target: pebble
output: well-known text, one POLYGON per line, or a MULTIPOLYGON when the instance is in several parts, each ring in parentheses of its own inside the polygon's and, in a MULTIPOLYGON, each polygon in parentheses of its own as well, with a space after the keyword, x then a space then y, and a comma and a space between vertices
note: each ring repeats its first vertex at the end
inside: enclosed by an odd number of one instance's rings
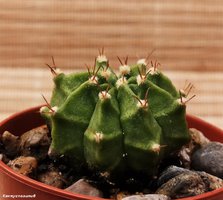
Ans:
POLYGON ((194 128, 190 128, 189 131, 189 132, 191 136, 191 138, 195 144, 202 146, 207 144, 211 141, 205 136, 204 135, 201 131, 200 131, 194 128))
POLYGON ((190 170, 183 168, 175 166, 173 166, 173 165, 169 167, 164 170, 161 174, 157 180, 157 186, 159 187, 171 179, 177 176, 178 175, 179 175, 186 172, 190 172, 190 170))
POLYGON ((205 183, 203 182, 201 177, 196 173, 195 172, 192 172, 188 173, 183 173, 171 179, 161 186, 156 192, 157 194, 161 194, 166 195, 174 199, 181 198, 198 195, 203 193, 207 191, 205 183))
POLYGON ((210 191, 218 189, 223 187, 223 181, 222 179, 215 176, 209 174, 205 172, 196 172, 199 174, 203 181, 206 185, 208 189, 208 191, 210 191))
POLYGON ((19 147, 20 141, 19 137, 14 135, 7 131, 5 131, 2 136, 1 139, 1 141, 4 147, 4 154, 10 157, 13 157, 17 155, 19 151, 19 147))
POLYGON ((49 133, 48 129, 46 126, 43 126, 36 128, 29 131, 21 135, 20 140, 20 147, 21 155, 26 156, 33 156, 37 158, 39 160, 46 158, 50 144, 51 141, 48 135, 49 133))
POLYGON ((12 168, 15 171, 23 175, 28 176, 29 176, 36 170, 37 166, 37 162, 36 158, 32 157, 28 157, 20 156, 15 159, 8 162, 8 166, 12 168))
POLYGON ((73 193, 77 193, 91 196, 98 197, 103 197, 103 193, 98 189, 92 185, 86 180, 85 179, 81 179, 79 180, 67 188, 65 190, 69 191, 73 193))
POLYGON ((203 193, 223 187, 223 180, 219 178, 209 174, 205 172, 193 171, 186 169, 174 166, 171 166, 164 171, 158 179, 158 183, 159 187, 156 192, 158 194, 163 194, 175 199, 176 198, 183 198, 185 197, 198 195, 203 193))
POLYGON ((200 171, 204 171, 208 173, 216 176, 220 178, 223 178, 223 144, 218 142, 211 142, 203 146, 199 149, 193 153, 192 157, 192 161, 191 165, 193 169, 200 171))
POLYGON ((189 169, 191 165, 191 156, 196 149, 199 148, 204 145, 208 144, 210 142, 209 139, 204 136, 203 133, 198 130, 194 128, 190 128, 189 131, 190 136, 191 134, 191 138, 190 142, 182 147, 178 154, 179 159, 184 167, 189 169))
POLYGON ((133 195, 122 198, 122 200, 170 200, 170 197, 166 196, 167 195, 153 194, 147 194, 145 195, 133 195))
POLYGON ((6 164, 11 160, 4 154, 0 154, 0 161, 4 162, 6 164))
POLYGON ((37 180, 48 185, 59 188, 63 188, 63 187, 65 180, 63 178, 62 174, 55 169, 51 169, 50 171, 47 171, 38 175, 37 180))

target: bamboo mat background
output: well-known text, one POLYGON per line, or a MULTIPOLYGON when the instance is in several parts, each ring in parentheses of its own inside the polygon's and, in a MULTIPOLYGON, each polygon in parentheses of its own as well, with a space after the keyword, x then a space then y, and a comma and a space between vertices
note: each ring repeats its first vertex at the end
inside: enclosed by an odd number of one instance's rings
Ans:
POLYGON ((115 0, 111 1, 101 0, 88 0, 84 1, 78 0, 41 0, 35 1, 25 0, 15 1, 0 0, 0 120, 15 112, 26 108, 44 103, 40 94, 44 94, 49 100, 52 86, 51 76, 48 70, 44 67, 44 63, 51 63, 51 55, 55 58, 56 64, 66 72, 83 69, 85 62, 89 65, 93 64, 94 58, 98 53, 98 48, 105 47, 106 54, 110 59, 110 64, 116 68, 118 67, 117 54, 121 57, 129 56, 129 63, 134 63, 137 57, 146 57, 151 50, 156 49, 151 59, 157 59, 161 64, 161 68, 171 77, 178 88, 182 88, 186 80, 192 82, 196 88, 193 92, 198 96, 188 104, 188 112, 202 118, 223 128, 223 9, 223 0, 189 0, 185 1, 171 0, 127 0, 115 0))

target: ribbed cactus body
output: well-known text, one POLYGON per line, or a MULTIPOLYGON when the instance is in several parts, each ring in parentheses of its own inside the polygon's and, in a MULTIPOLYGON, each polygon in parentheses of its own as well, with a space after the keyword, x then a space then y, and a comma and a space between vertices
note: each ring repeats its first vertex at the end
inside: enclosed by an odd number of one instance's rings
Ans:
POLYGON ((100 97, 96 106, 89 125, 84 134, 84 148, 85 158, 88 164, 91 168, 95 168, 97 170, 105 171, 109 171, 116 170, 116 168, 120 166, 123 161, 123 153, 124 155, 123 146, 123 134, 120 121, 119 119, 120 115, 119 107, 118 102, 116 98, 116 89, 112 87, 107 94, 98 93, 100 97))
POLYGON ((120 67, 120 75, 116 75, 108 66, 108 62, 105 56, 100 55, 96 61, 92 72, 80 72, 67 75, 62 73, 55 76, 54 81, 55 85, 50 103, 51 107, 45 107, 40 110, 42 114, 51 129, 52 139, 51 149, 56 153, 70 156, 73 164, 78 165, 86 164, 90 169, 111 174, 127 171, 145 174, 149 176, 155 175, 158 169, 159 163, 171 153, 176 151, 183 145, 188 142, 190 138, 185 117, 186 106, 183 102, 179 100, 180 96, 170 79, 154 67, 147 70, 145 63, 139 63, 130 67, 126 64, 120 67))

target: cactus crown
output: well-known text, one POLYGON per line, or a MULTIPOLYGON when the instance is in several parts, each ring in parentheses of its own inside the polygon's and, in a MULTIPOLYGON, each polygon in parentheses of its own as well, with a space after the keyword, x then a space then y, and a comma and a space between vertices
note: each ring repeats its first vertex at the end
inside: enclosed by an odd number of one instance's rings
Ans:
POLYGON ((41 115, 45 118, 47 123, 51 130, 52 138, 51 149, 59 154, 64 154, 71 157, 72 163, 75 167, 83 164, 96 171, 108 174, 112 177, 127 171, 142 173, 148 176, 155 176, 159 163, 171 153, 175 152, 190 139, 186 122, 185 115, 186 106, 183 99, 187 97, 187 92, 192 88, 189 85, 186 92, 182 91, 178 92, 168 77, 163 74, 158 68, 159 64, 151 62, 151 66, 147 71, 148 65, 148 59, 141 59, 134 65, 128 66, 128 57, 123 61, 118 57, 120 64, 120 75, 117 75, 110 67, 103 50, 99 54, 92 69, 88 67, 88 72, 73 73, 66 75, 60 72, 54 67, 49 66, 55 78, 53 78, 55 85, 50 103, 41 110, 41 115))

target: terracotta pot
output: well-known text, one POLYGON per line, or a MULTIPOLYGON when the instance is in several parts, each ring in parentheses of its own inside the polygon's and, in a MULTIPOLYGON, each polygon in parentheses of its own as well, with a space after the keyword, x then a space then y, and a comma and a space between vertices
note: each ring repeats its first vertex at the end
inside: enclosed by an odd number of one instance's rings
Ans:
MULTIPOLYGON (((6 165, 0 161, 0 199, 4 199, 7 195, 35 195, 31 197, 25 199, 32 199, 45 200, 50 199, 57 200, 76 199, 87 200, 93 199, 98 200, 102 198, 96 198, 79 194, 75 194, 59 189, 46 185, 36 181, 24 176, 18 174, 12 170, 6 165)), ((7 130, 16 135, 19 135, 31 129, 44 124, 44 122, 41 118, 38 111, 39 111, 40 106, 39 106, 15 114, 7 119, 0 123, 0 134, 7 130)), ((189 127, 193 127, 198 129, 202 131, 208 138, 214 141, 218 141, 223 143, 223 130, 220 129, 196 117, 189 115, 188 114, 187 119, 189 127)), ((223 199, 223 188, 213 191, 200 195, 194 197, 184 198, 184 200, 219 200, 223 199)))

